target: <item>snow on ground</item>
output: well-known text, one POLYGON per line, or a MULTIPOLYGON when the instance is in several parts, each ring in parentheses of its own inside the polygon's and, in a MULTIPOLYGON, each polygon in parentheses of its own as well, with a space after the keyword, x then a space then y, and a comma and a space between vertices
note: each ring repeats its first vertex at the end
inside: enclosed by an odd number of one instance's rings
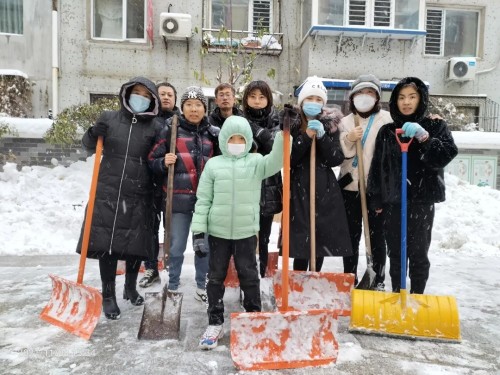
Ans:
MULTIPOLYGON (((18 172, 14 164, 6 164, 0 174, 0 287, 0 373, 16 374, 47 373, 53 374, 89 373, 222 374, 238 373, 231 361, 229 349, 229 322, 225 326, 226 336, 214 352, 202 352, 195 346, 208 321, 203 306, 194 300, 194 273, 192 248, 188 245, 181 289, 185 294, 182 312, 181 341, 144 342, 136 339, 142 308, 132 306, 121 299, 123 276, 117 278, 117 291, 123 319, 114 323, 101 318, 90 341, 85 341, 38 319, 39 313, 48 301, 52 289, 47 274, 54 273, 70 280, 76 280, 78 258, 74 252, 79 235, 90 182, 93 156, 85 162, 77 162, 68 167, 25 167, 18 172)), ((500 374, 500 329, 498 324, 500 307, 500 279, 498 275, 500 247, 500 192, 489 188, 472 186, 450 175, 446 175, 447 201, 437 205, 431 250, 431 274, 426 293, 456 296, 462 328, 462 344, 450 344, 351 334, 347 331, 348 317, 339 320, 339 355, 337 363, 321 368, 257 372, 263 374, 430 374, 434 375, 463 374, 500 374)), ((84 283, 100 288, 97 262, 89 260, 84 283)), ((228 289, 225 300, 227 311, 239 311, 237 291, 228 289)), ((324 271, 341 272, 341 261, 335 257, 325 260, 324 271)), ((273 226, 271 249, 276 247, 278 225, 273 226)), ((361 255, 359 277, 364 273, 365 262, 361 255)), ((159 283, 152 290, 159 290, 159 283)))

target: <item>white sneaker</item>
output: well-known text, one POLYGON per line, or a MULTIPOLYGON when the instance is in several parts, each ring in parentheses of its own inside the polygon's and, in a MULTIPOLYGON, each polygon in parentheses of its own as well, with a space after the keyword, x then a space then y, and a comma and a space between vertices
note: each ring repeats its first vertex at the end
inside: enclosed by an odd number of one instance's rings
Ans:
POLYGON ((200 340, 199 345, 200 348, 206 350, 215 348, 218 344, 218 340, 223 337, 224 334, 223 325, 209 325, 200 340))
POLYGON ((201 302, 207 303, 208 301, 206 290, 204 289, 197 288, 194 297, 195 299, 201 302))

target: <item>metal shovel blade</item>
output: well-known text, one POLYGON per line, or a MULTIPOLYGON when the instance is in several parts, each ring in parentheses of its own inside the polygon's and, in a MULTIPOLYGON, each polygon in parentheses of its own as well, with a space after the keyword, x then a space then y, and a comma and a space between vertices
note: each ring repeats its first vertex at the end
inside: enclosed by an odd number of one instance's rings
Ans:
POLYGON ((171 292, 165 290, 161 292, 145 293, 145 299, 144 308, 138 335, 138 339, 155 340, 162 340, 169 339, 178 340, 180 332, 180 323, 181 309, 183 297, 183 293, 177 292, 171 292))
POLYGON ((233 361, 237 368, 243 370, 283 369, 325 365, 336 361, 338 354, 338 344, 335 337, 337 330, 337 320, 332 311, 324 310, 313 310, 309 311, 298 311, 255 313, 231 313, 231 329, 230 348, 233 361))
POLYGON ((102 295, 97 289, 81 284, 50 274, 49 276, 52 280, 53 287, 51 297, 48 303, 42 311, 40 315, 41 319, 51 324, 58 326, 71 333, 87 340, 89 339, 97 324, 101 315, 102 299, 102 295))
MULTIPOLYGON (((298 271, 289 271, 289 294, 288 298, 289 308, 295 310, 303 310, 326 309, 334 311, 337 316, 349 316, 351 312, 351 292, 354 286, 354 275, 349 273, 336 273, 320 272, 298 271)), ((276 303, 279 308, 282 304, 282 270, 278 270, 274 276, 274 293, 276 297, 276 303)))

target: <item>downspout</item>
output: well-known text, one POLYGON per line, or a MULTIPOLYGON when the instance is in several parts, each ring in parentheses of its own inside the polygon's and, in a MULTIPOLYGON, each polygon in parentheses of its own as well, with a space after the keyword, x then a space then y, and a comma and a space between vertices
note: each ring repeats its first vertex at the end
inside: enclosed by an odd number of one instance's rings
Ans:
POLYGON ((53 0, 52 3, 52 113, 54 118, 56 118, 58 113, 58 85, 59 63, 59 56, 58 33, 58 19, 57 4, 57 0, 53 0))

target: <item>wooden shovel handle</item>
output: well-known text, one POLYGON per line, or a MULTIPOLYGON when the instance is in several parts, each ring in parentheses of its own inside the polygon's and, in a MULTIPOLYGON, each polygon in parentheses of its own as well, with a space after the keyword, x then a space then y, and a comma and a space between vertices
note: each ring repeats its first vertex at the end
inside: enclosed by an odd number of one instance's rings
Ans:
MULTIPOLYGON (((172 213, 173 187, 174 176, 175 168, 175 163, 168 166, 167 187, 166 197, 165 216, 164 239, 163 248, 164 252, 163 256, 163 260, 164 270, 168 267, 167 263, 170 251, 170 245, 172 213)), ((172 119, 171 131, 170 146, 169 152, 175 154, 176 150, 176 145, 178 122, 178 116, 174 115, 172 119)))
POLYGON ((78 274, 77 279, 77 284, 82 284, 88 250, 91 227, 93 215, 97 185, 100 165, 103 147, 103 137, 99 136, 97 141, 94 164, 88 203, 86 212, 84 230, 83 234, 78 274))
POLYGON ((312 272, 316 272, 316 225, 315 220, 316 192, 315 194, 316 186, 316 136, 314 135, 312 139, 310 154, 310 195, 310 240, 311 245, 310 250, 310 269, 312 272))

